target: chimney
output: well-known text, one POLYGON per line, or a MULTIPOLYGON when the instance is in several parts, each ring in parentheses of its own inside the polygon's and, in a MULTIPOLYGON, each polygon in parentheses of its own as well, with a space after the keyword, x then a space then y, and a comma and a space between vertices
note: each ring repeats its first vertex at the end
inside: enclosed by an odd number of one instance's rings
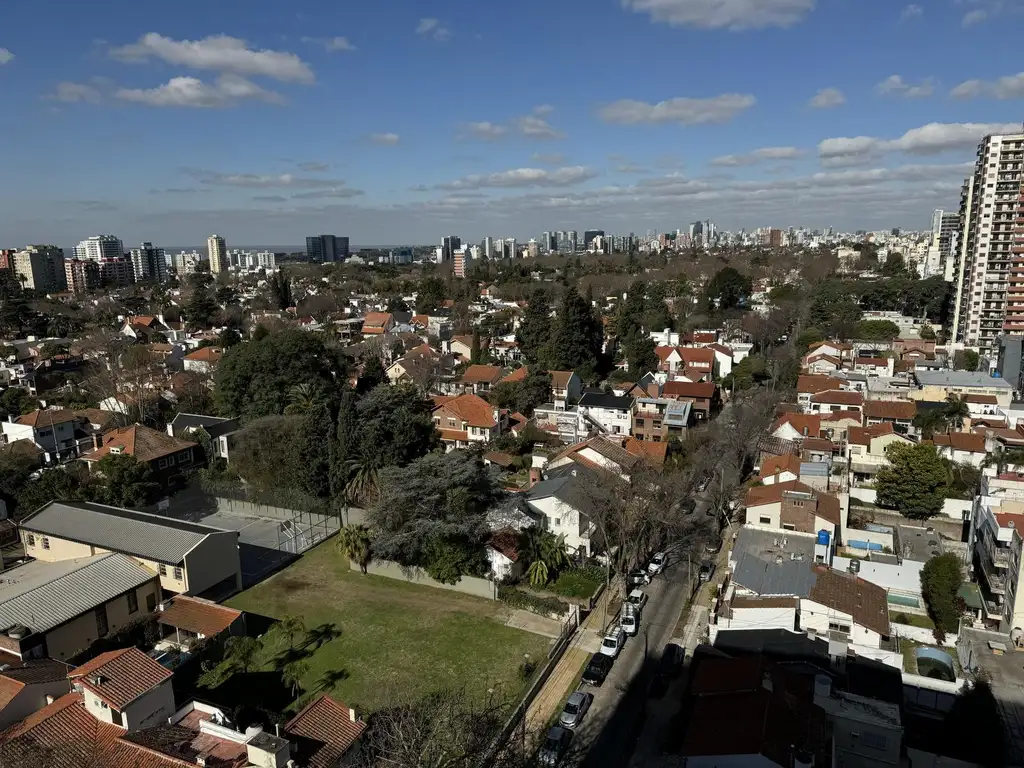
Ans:
POLYGON ((354 708, 349 708, 349 715, 351 722, 355 723, 357 722, 357 718, 356 711, 354 708))
POLYGON ((536 484, 542 480, 542 473, 540 468, 536 467, 531 467, 529 470, 529 475, 528 488, 532 488, 536 484))

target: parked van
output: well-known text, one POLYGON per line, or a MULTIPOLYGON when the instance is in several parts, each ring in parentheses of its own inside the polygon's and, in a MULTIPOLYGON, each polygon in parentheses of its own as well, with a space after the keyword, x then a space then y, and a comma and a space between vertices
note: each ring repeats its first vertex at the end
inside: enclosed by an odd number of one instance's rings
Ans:
POLYGON ((641 611, 639 607, 629 602, 623 604, 620 624, 623 630, 627 635, 632 636, 637 635, 641 618, 641 611))

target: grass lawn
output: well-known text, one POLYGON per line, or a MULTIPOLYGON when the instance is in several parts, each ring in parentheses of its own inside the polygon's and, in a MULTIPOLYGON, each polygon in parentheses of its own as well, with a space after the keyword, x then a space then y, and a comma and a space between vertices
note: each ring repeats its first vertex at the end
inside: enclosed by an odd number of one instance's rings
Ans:
POLYGON ((904 624, 929 630, 934 630, 935 626, 931 619, 925 615, 906 613, 902 613, 898 611, 890 611, 890 621, 904 624))
MULTIPOLYGON (((309 669, 303 677, 304 690, 328 692, 351 706, 369 712, 387 703, 410 699, 445 687, 466 686, 470 693, 483 693, 491 687, 511 701, 521 692, 520 667, 527 653, 537 664, 545 661, 550 639, 504 626, 508 610, 503 603, 352 571, 330 540, 313 549, 282 572, 227 601, 230 607, 279 619, 290 615, 302 618, 307 629, 330 623, 341 633, 324 643, 305 659, 309 669)), ((273 660, 283 648, 267 647, 258 661, 262 669, 274 669, 273 660)), ((268 637, 280 642, 273 632, 268 637)))

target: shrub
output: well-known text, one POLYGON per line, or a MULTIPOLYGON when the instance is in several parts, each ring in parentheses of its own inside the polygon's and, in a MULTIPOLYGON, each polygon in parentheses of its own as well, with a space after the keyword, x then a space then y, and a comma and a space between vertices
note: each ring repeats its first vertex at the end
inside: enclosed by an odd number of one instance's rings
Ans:
POLYGON ((585 566, 580 568, 569 570, 560 574, 555 582, 546 587, 549 591, 562 596, 578 598, 588 598, 595 592, 599 585, 605 583, 605 573, 600 567, 590 566, 585 566))
POLYGON ((556 597, 546 598, 539 597, 510 586, 498 586, 498 597, 509 606, 545 615, 552 614, 563 615, 568 612, 568 603, 556 597))

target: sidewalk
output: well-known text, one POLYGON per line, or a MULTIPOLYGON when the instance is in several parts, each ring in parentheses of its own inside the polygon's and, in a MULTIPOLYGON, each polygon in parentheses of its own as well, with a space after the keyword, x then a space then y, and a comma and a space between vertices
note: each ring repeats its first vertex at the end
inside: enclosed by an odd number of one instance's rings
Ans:
POLYGON ((603 618, 607 623, 616 618, 605 609, 614 598, 616 590, 614 586, 602 594, 594 608, 581 625, 576 635, 542 688, 528 708, 525 719, 528 738, 536 738, 543 735, 544 728, 559 711, 565 699, 575 686, 591 654, 599 648, 605 627, 601 625, 603 618))

